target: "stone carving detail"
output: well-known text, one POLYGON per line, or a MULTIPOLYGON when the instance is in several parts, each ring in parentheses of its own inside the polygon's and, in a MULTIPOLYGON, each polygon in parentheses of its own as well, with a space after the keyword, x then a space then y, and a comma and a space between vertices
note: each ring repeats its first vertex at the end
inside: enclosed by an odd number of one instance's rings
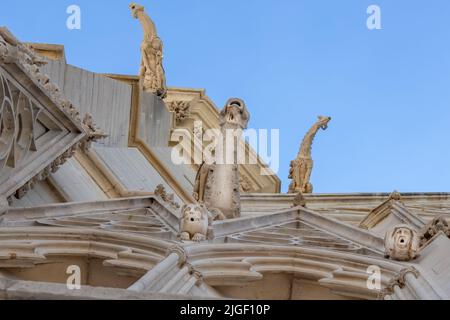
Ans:
POLYGON ((72 157, 75 152, 80 146, 81 142, 76 144, 63 153, 62 155, 58 157, 49 165, 37 175, 31 179, 16 191, 14 195, 17 199, 21 199, 26 195, 28 191, 32 190, 35 185, 40 181, 46 180, 49 177, 51 173, 55 173, 62 165, 66 163, 68 159, 72 157))
POLYGON ((141 65, 139 75, 141 81, 141 85, 144 91, 150 92, 162 98, 166 97, 167 90, 166 86, 165 73, 163 66, 163 42, 158 36, 156 26, 149 16, 145 12, 144 6, 132 3, 129 6, 134 18, 139 20, 142 26, 144 33, 144 38, 141 45, 141 56, 142 54, 141 65))
POLYGON ((448 237, 450 238, 450 229, 448 224, 444 217, 437 217, 431 221, 421 230, 420 235, 420 246, 423 246, 430 240, 438 233, 441 231, 448 237))
POLYGON ((190 102, 188 101, 173 101, 168 104, 169 110, 175 114, 175 118, 176 122, 180 122, 186 120, 190 115, 190 102))
POLYGON ((38 57, 28 46, 16 41, 12 39, 4 39, 5 33, 4 31, 0 37, 0 62, 7 64, 16 63, 39 85, 56 104, 59 107, 67 113, 75 122, 80 123, 79 113, 72 105, 69 101, 64 100, 57 85, 51 82, 49 76, 42 73, 41 74, 40 67, 46 64, 47 62, 38 57))
POLYGON ((194 269, 192 273, 192 274, 196 279, 197 280, 195 285, 198 286, 200 286, 204 281, 204 279, 202 273, 199 271, 194 269))
POLYGON ((6 33, 3 28, 0 38, 0 62, 5 64, 16 63, 20 64, 30 75, 39 75, 39 67, 46 64, 46 62, 37 56, 28 46, 21 43, 16 40, 10 35, 6 33))
MULTIPOLYGON (((0 73, 0 139, 0 173, 5 167, 16 168, 27 158, 30 153, 38 151, 36 140, 36 127, 41 108, 37 106, 28 94, 15 85, 3 75, 0 73)), ((50 172, 55 172, 67 159, 73 155, 73 148, 71 148, 53 161, 51 165, 46 168, 37 175, 31 178, 27 183, 17 190, 15 196, 21 198, 39 181, 47 178, 50 172)), ((36 77, 42 78, 37 69, 33 69, 36 77)), ((53 96, 56 97, 57 89, 53 88, 53 96)), ((51 88, 46 81, 46 88, 51 88)))
POLYGON ((409 261, 414 259, 417 255, 419 247, 419 237, 416 231, 407 225, 398 225, 387 232, 385 238, 385 253, 386 257, 394 260, 403 261, 409 261))
POLYGON ((166 256, 168 256, 174 253, 178 255, 178 264, 179 266, 183 266, 186 262, 187 260, 187 256, 186 252, 183 247, 177 244, 174 245, 170 247, 169 247, 166 253, 166 256))
POLYGON ((401 193, 397 192, 399 191, 395 191, 391 193, 389 197, 389 200, 401 201, 401 193))
POLYGON ((84 128, 87 133, 87 138, 81 143, 81 147, 85 150, 90 148, 92 143, 92 142, 96 142, 101 139, 108 137, 108 135, 103 132, 97 127, 93 121, 93 118, 91 114, 87 113, 86 113, 82 123, 84 128))
POLYGON ((394 287, 397 286, 401 289, 405 288, 406 282, 406 275, 410 273, 417 279, 419 276, 419 271, 415 268, 411 266, 411 267, 406 268, 401 270, 398 275, 393 278, 389 281, 389 283, 384 289, 379 292, 378 297, 379 300, 383 300, 387 295, 390 295, 394 293, 394 287))
POLYGON ((0 37, 0 61, 4 63, 11 63, 15 61, 17 57, 17 48, 13 46, 11 46, 1 35, 0 37))
POLYGON ((302 206, 302 207, 306 207, 306 200, 304 196, 300 191, 295 197, 293 203, 293 207, 302 206))
POLYGON ((249 193, 253 188, 252 183, 248 177, 244 175, 241 175, 240 180, 240 191, 245 193, 249 193))
POLYGON ((165 188, 162 184, 161 184, 157 186, 154 192, 155 195, 159 197, 165 202, 172 206, 173 208, 178 209, 180 208, 180 206, 174 199, 174 194, 168 194, 165 188))
POLYGON ((13 168, 17 167, 20 163, 26 157, 29 152, 37 150, 34 132, 34 128, 39 110, 39 109, 31 100, 0 73, 0 165, 0 171, 6 166, 13 168))
POLYGON ((70 101, 66 100, 65 100, 61 102, 61 106, 62 110, 66 111, 66 112, 70 117, 78 122, 81 122, 80 118, 80 114, 79 112, 73 105, 70 101))
MULTIPOLYGON (((204 194, 204 201, 209 211, 218 210, 228 219, 240 217, 241 204, 240 203, 240 175, 237 160, 237 150, 241 136, 242 130, 246 129, 250 119, 250 115, 244 102, 240 99, 230 99, 220 113, 220 123, 222 139, 223 152, 216 153, 216 156, 221 160, 227 159, 228 153, 232 154, 234 162, 228 164, 224 161, 217 163, 210 165, 206 180, 206 184, 204 194), (227 131, 232 129, 235 134, 237 143, 226 143, 227 131), (232 150, 228 149, 232 145, 232 150)), ((200 187, 197 193, 200 195, 202 191, 200 187)))
POLYGON ((319 116, 317 121, 307 133, 304 138, 296 159, 291 162, 290 166, 289 177, 292 181, 289 187, 289 193, 296 193, 300 192, 308 194, 313 192, 313 185, 309 182, 313 167, 313 161, 311 155, 313 141, 319 129, 325 130, 328 128, 328 124, 331 119, 330 117, 319 116))
POLYGON ((180 222, 180 236, 181 240, 188 241, 193 241, 198 242, 206 240, 207 238, 208 229, 210 224, 208 211, 204 205, 186 205, 181 209, 182 215, 180 222))
POLYGON ((180 235, 181 240, 188 241, 200 242, 209 239, 213 238, 212 229, 212 225, 213 221, 220 220, 224 220, 225 218, 218 210, 210 212, 204 204, 190 204, 182 207, 181 211, 180 230, 180 235))
MULTIPOLYGON (((5 167, 14 168, 19 166, 30 153, 38 151, 38 146, 36 132, 37 123, 43 108, 37 104, 32 95, 13 82, 7 72, 0 70, 0 173, 5 167)), ((14 192, 17 198, 21 198, 38 182, 45 179, 54 172, 72 156, 77 148, 90 146, 90 142, 105 136, 96 129, 92 132, 92 119, 82 124, 77 110, 70 102, 64 99, 57 85, 51 82, 48 76, 40 72, 40 67, 47 63, 40 58, 26 45, 19 42, 5 29, 0 29, 0 64, 16 64, 52 101, 58 108, 76 124, 87 131, 84 138, 75 143, 49 165, 14 192)))

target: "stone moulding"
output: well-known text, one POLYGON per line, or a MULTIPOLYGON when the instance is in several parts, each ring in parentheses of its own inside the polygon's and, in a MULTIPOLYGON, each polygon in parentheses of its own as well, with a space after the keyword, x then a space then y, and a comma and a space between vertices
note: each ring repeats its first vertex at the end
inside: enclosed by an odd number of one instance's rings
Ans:
POLYGON ((439 293, 435 291, 428 281, 423 276, 421 272, 413 266, 409 266, 400 270, 379 293, 377 298, 380 300, 412 300, 416 299, 421 300, 435 300, 444 298, 439 293))
POLYGON ((399 196, 398 192, 393 192, 387 200, 372 210, 361 222, 359 226, 364 229, 369 230, 377 225, 391 214, 395 215, 399 220, 403 222, 411 225, 418 229, 422 228, 425 224, 423 220, 410 212, 402 203, 399 196))
POLYGON ((0 297, 13 300, 30 299, 54 300, 69 299, 96 300, 200 300, 209 298, 189 295, 156 293, 144 292, 135 292, 131 290, 88 286, 81 286, 80 290, 68 290, 66 284, 48 283, 24 281, 0 278, 0 297))
MULTIPOLYGON (((134 277, 138 280, 165 258, 165 253, 172 244, 168 241, 153 239, 146 236, 99 230, 74 228, 40 227, 0 228, 0 273, 5 269, 12 270, 25 268, 30 269, 50 263, 54 263, 55 259, 68 259, 75 257, 94 258, 102 261, 102 266, 111 270, 118 276, 134 277)), ((65 274, 65 269, 58 272, 65 274)), ((49 273, 44 276, 53 276, 49 273)))
POLYGON ((173 245, 170 247, 168 249, 166 253, 166 257, 170 256, 170 255, 175 253, 178 257, 178 262, 179 266, 181 266, 185 264, 187 260, 187 256, 186 252, 183 247, 183 246, 176 244, 178 245, 173 245))
POLYGON ((187 257, 187 261, 197 270, 201 273, 206 284, 216 286, 242 285, 263 279, 264 275, 268 273, 281 273, 296 274, 300 277, 315 281, 321 286, 325 287, 338 294, 355 298, 376 299, 380 290, 370 290, 366 285, 367 279, 367 268, 372 265, 380 266, 383 275, 381 281, 383 286, 387 286, 389 280, 401 271, 403 267, 398 264, 375 257, 369 257, 352 253, 345 253, 329 250, 299 247, 272 246, 255 244, 229 244, 212 244, 190 245, 184 247, 187 257))
POLYGON ((184 248, 178 245, 174 245, 168 249, 165 259, 147 273, 140 279, 127 289, 131 291, 142 292, 155 292, 167 294, 174 293, 183 295, 189 293, 212 298, 220 298, 209 286, 205 285, 203 274, 191 264, 187 262, 187 256, 184 248))
POLYGON ((110 212, 114 212, 143 209, 148 209, 156 212, 159 217, 175 235, 178 230, 178 223, 179 219, 178 214, 170 205, 166 205, 159 197, 151 196, 146 197, 142 197, 124 198, 101 201, 78 203, 66 203, 49 205, 30 208, 10 208, 8 212, 4 215, 0 227, 15 227, 20 226, 22 227, 35 225, 40 219, 55 219, 106 213, 110 212))
POLYGON ((256 217, 243 217, 238 219, 217 221, 212 224, 216 241, 226 236, 275 225, 289 221, 302 221, 336 236, 340 238, 348 240, 380 256, 384 255, 384 242, 382 238, 368 231, 346 224, 334 219, 321 215, 303 207, 292 208, 256 217))

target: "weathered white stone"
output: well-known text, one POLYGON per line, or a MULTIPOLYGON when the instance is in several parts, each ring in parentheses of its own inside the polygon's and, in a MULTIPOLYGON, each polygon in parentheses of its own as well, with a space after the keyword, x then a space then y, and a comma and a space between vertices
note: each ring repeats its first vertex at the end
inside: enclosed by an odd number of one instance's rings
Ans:
POLYGON ((416 231, 407 225, 397 225, 387 232, 385 238, 385 252, 386 256, 395 260, 404 261, 409 261, 413 259, 417 256, 419 248, 419 244, 420 240, 418 235, 416 231))
MULTIPOLYGON (((35 142, 19 138, 18 148, 26 145, 28 153, 13 149, 16 124, 6 106, 1 113, 0 148, 0 299, 175 299, 179 298, 302 299, 450 299, 449 226, 450 194, 316 194, 240 194, 240 190, 268 190, 257 185, 263 181, 246 170, 240 179, 237 163, 204 165, 195 179, 194 166, 172 164, 169 142, 173 121, 186 124, 205 108, 205 93, 196 98, 181 89, 166 103, 162 98, 166 90, 162 80, 162 47, 150 20, 141 6, 131 5, 132 14, 142 21, 146 38, 143 43, 140 84, 134 76, 111 76, 115 80, 67 65, 64 59, 53 59, 43 66, 44 61, 4 29, 0 29, 0 72, 14 93, 22 92, 16 100, 20 115, 26 115, 24 101, 34 101, 46 117, 34 122, 35 142), (81 290, 67 291, 67 266, 79 266, 81 274, 81 290), (368 286, 369 270, 380 270, 379 287, 368 286), (86 150, 90 143, 104 136, 93 123, 97 123, 109 136, 92 150, 86 150), (58 141, 48 135, 67 135, 67 141, 58 141), (199 203, 190 204, 192 192, 199 203), (19 200, 10 197, 12 192, 23 197, 19 200), (21 164, 20 170, 14 171, 14 164, 21 164), (180 212, 179 205, 186 203, 180 212)), ((298 162, 293 167, 294 191, 312 192, 309 176, 312 168, 310 153, 312 140, 319 129, 326 127, 329 118, 321 118, 305 138, 298 162)), ((240 130, 247 126, 249 115, 242 100, 232 98, 220 113, 209 102, 207 122, 221 120, 221 129, 240 130)), ((3 86, 0 99, 7 101, 11 91, 3 86)), ((30 119, 22 118, 22 131, 31 128, 30 119)), ((35 45, 43 54, 52 47, 35 45)))

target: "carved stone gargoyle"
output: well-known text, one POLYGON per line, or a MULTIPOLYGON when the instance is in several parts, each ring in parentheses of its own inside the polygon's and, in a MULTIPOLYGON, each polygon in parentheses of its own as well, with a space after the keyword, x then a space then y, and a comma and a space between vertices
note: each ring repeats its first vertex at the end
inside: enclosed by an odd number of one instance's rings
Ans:
POLYGON ((290 166, 289 177, 292 181, 289 187, 289 193, 296 193, 300 192, 305 194, 309 194, 313 192, 313 187, 310 181, 310 179, 313 167, 313 161, 311 155, 313 141, 319 129, 325 130, 328 128, 328 124, 331 119, 330 117, 319 116, 317 121, 306 134, 301 145, 297 158, 291 162, 290 166))
POLYGON ((218 220, 224 220, 225 218, 219 211, 213 212, 215 211, 210 212, 203 204, 190 204, 188 205, 184 205, 181 210, 181 214, 179 234, 180 239, 186 241, 190 241, 199 242, 204 241, 213 237, 212 222, 218 220))
POLYGON ((135 3, 131 3, 129 6, 134 18, 139 20, 142 26, 144 33, 144 38, 141 45, 141 65, 139 73, 140 81, 142 89, 147 92, 150 92, 162 98, 165 98, 167 91, 165 73, 163 66, 163 42, 158 36, 156 26, 149 16, 145 12, 144 7, 135 3))
POLYGON ((241 204, 240 203, 240 176, 237 155, 237 150, 240 146, 240 142, 242 130, 246 129, 250 119, 250 115, 245 104, 241 99, 233 98, 228 101, 223 109, 220 113, 220 119, 221 135, 223 140, 221 144, 223 150, 216 150, 216 160, 214 164, 209 164, 201 166, 197 176, 194 196, 200 202, 204 202, 209 211, 219 211, 228 219, 240 217, 241 204), (233 135, 234 143, 227 143, 226 138, 233 135), (231 157, 232 161, 228 162, 231 157))
POLYGON ((397 225, 387 232, 385 238, 385 256, 394 260, 403 261, 410 261, 416 258, 418 254, 419 246, 419 241, 420 241, 418 233, 408 225, 397 225))

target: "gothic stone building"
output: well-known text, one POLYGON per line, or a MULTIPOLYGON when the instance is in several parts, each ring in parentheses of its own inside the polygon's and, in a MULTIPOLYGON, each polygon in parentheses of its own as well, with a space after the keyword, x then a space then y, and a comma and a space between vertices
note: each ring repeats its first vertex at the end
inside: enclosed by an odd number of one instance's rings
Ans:
POLYGON ((202 171, 204 166, 172 163, 171 156, 174 145, 169 136, 174 130, 197 135, 194 121, 201 121, 205 129, 219 128, 238 116, 237 126, 245 127, 249 115, 239 99, 232 100, 221 112, 201 89, 166 87, 162 65, 162 43, 151 20, 140 6, 131 4, 132 15, 141 21, 145 34, 142 49, 142 65, 138 76, 97 74, 67 64, 63 46, 21 42, 6 28, 0 28, 0 299, 229 299, 450 299, 450 230, 447 223, 450 212, 450 194, 409 194, 309 194, 301 153, 291 169, 292 186, 290 194, 280 194, 280 179, 275 175, 261 175, 261 170, 267 167, 243 140, 239 146, 257 158, 257 163, 222 168, 217 164, 202 171), (230 195, 214 191, 218 186, 230 191, 230 195))

